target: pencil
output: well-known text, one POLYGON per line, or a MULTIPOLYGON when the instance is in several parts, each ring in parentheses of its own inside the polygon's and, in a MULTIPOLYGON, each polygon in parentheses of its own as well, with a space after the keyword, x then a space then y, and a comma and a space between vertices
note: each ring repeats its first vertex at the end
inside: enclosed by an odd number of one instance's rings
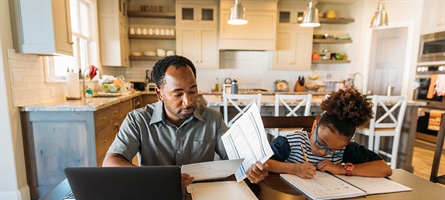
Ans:
POLYGON ((303 153, 306 163, 308 163, 308 161, 307 156, 303 147, 301 143, 300 146, 303 153))

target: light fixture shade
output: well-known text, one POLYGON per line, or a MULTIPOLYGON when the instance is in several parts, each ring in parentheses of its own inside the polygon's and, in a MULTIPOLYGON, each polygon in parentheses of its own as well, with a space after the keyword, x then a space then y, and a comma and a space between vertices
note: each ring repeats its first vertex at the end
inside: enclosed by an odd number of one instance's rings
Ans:
POLYGON ((370 27, 373 28, 383 26, 387 26, 388 24, 388 20, 387 13, 384 6, 384 2, 379 2, 378 8, 373 17, 372 18, 370 27))
POLYGON ((248 22, 246 19, 245 9, 242 5, 238 0, 235 0, 235 2, 232 7, 230 12, 230 16, 228 21, 227 22, 228 24, 233 25, 244 25, 248 23, 248 22))
POLYGON ((303 20, 300 26, 305 27, 316 27, 320 26, 318 11, 318 10, 315 6, 312 0, 309 3, 308 7, 304 12, 303 16, 303 20))

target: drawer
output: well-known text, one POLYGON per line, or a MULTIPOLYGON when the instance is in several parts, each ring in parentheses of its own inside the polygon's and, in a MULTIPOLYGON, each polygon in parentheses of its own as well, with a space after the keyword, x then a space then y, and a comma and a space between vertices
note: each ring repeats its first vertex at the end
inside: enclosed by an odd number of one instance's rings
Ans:
POLYGON ((116 133, 117 132, 113 132, 114 126, 107 126, 102 129, 103 130, 96 131, 96 156, 97 166, 102 166, 103 161, 105 156, 115 137, 116 133))
POLYGON ((125 118, 128 113, 133 110, 133 104, 132 99, 125 101, 118 104, 119 114, 118 118, 115 119, 121 119, 125 118))
POLYGON ((112 109, 110 108, 106 108, 99 111, 96 111, 94 114, 94 118, 95 128, 96 132, 98 130, 104 129, 102 128, 111 124, 112 114, 112 109))

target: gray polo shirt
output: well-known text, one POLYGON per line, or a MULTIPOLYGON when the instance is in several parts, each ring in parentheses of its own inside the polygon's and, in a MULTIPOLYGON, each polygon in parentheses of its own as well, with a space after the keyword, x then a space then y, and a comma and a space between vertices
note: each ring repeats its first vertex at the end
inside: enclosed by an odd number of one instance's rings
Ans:
POLYGON ((214 160, 214 154, 216 153, 223 159, 227 159, 227 155, 222 142, 221 137, 228 129, 224 122, 220 113, 214 110, 199 104, 191 117, 185 120, 183 124, 179 127, 165 119, 163 108, 163 102, 160 101, 147 105, 143 108, 137 109, 128 113, 121 127, 107 153, 117 153, 123 155, 129 162, 139 152, 139 163, 141 166, 156 165, 180 165, 214 160))

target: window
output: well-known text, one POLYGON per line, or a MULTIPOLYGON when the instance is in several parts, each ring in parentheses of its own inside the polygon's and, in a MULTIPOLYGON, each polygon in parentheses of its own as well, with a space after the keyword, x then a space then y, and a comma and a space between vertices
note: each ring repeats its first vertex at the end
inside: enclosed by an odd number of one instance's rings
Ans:
POLYGON ((77 72, 81 69, 83 69, 97 60, 98 54, 96 50, 97 40, 95 36, 97 31, 96 17, 96 6, 95 1, 85 0, 71 0, 70 3, 71 23, 73 43, 73 56, 48 56, 44 59, 46 67, 46 81, 51 82, 64 81, 65 79, 67 70, 77 72))

